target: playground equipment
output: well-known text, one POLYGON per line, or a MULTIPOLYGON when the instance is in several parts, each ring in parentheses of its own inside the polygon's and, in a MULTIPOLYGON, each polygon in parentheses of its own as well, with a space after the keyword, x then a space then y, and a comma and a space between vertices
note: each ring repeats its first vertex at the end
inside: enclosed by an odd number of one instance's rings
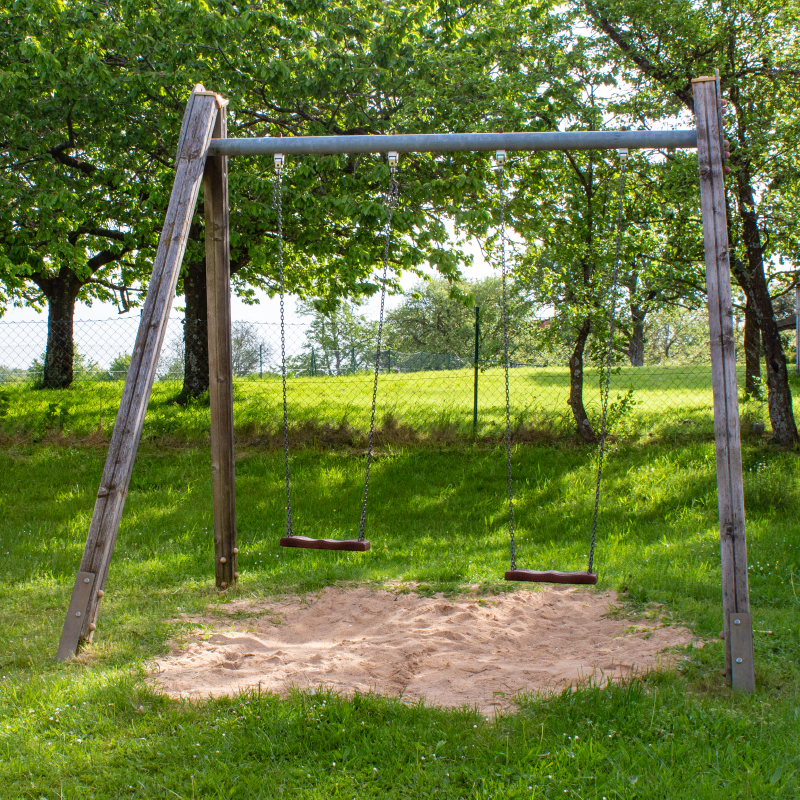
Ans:
POLYGON ((571 150, 576 149, 697 148, 698 155, 711 346, 722 573, 722 590, 727 673, 735 689, 754 690, 752 625, 750 617, 740 437, 724 180, 725 145, 722 133, 722 107, 718 75, 693 80, 696 127, 690 130, 295 137, 285 138, 227 139, 225 99, 199 86, 192 92, 181 127, 174 183, 138 333, 83 554, 62 634, 57 658, 65 659, 75 654, 80 642, 92 640, 127 492, 201 181, 204 185, 210 377, 211 437, 216 585, 224 590, 238 579, 235 508, 228 196, 228 157, 236 155, 304 155, 342 153, 571 150))

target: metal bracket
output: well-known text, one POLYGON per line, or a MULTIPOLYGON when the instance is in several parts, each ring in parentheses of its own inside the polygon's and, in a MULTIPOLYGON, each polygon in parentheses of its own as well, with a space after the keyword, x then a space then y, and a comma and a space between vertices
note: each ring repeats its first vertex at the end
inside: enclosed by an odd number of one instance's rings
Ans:
POLYGON ((91 594, 95 581, 95 574, 88 572, 78 572, 72 594, 69 607, 63 629, 57 655, 58 661, 64 661, 76 654, 82 631, 85 621, 85 617, 91 594))
POLYGON ((752 622, 750 613, 732 612, 730 616, 730 627, 731 678, 732 688, 750 692, 754 691, 754 668, 752 622))

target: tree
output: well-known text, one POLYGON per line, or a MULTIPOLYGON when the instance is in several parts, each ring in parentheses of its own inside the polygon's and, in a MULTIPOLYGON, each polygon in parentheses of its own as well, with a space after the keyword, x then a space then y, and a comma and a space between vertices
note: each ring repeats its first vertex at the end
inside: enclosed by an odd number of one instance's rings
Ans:
POLYGON ((758 376, 758 331, 765 354, 769 409, 774 439, 787 446, 799 440, 793 413, 786 362, 771 300, 767 268, 773 253, 780 252, 783 235, 768 236, 759 211, 761 188, 779 177, 785 151, 796 148, 798 124, 794 98, 800 85, 800 74, 797 70, 798 19, 793 6, 771 0, 740 0, 718 3, 707 0, 681 0, 653 5, 636 0, 582 0, 586 21, 596 30, 607 57, 616 60, 630 85, 636 87, 631 108, 642 121, 685 110, 693 111, 691 79, 720 67, 723 92, 730 101, 727 123, 732 146, 730 191, 736 205, 728 210, 731 270, 746 296, 745 350, 750 385, 758 376))
POLYGON ((48 341, 41 384, 46 387, 68 387, 74 375, 73 313, 76 302, 115 298, 124 309, 131 305, 130 285, 147 270, 144 249, 153 245, 157 234, 149 208, 164 206, 158 200, 159 176, 170 167, 150 154, 158 149, 157 90, 142 63, 131 57, 115 13, 102 14, 95 4, 78 2, 56 7, 19 2, 5 7, 0 15, 1 65, 5 97, 0 116, 3 139, 0 157, 0 274, 9 299, 48 309, 48 341))
MULTIPOLYGON (((475 344, 475 306, 480 307, 480 328, 479 353, 482 364, 502 361, 503 340, 502 335, 502 289, 501 278, 493 276, 477 281, 464 281, 453 284, 441 279, 434 279, 417 285, 402 305, 387 314, 385 336, 387 345, 397 351, 456 355, 463 360, 473 360, 475 344)), ((524 295, 520 295, 518 286, 509 280, 508 303, 510 359, 523 360, 531 355, 531 332, 536 330, 531 301, 524 295)))
POLYGON ((245 377, 259 370, 263 363, 270 361, 272 354, 272 346, 264 340, 255 324, 247 322, 239 321, 232 324, 232 364, 234 376, 245 377))
POLYGON ((306 330, 302 356, 294 359, 293 367, 310 373, 313 353, 315 374, 339 375, 352 373, 357 370, 359 365, 368 364, 374 358, 377 335, 377 323, 355 313, 358 306, 347 301, 343 301, 332 309, 321 303, 305 302, 298 303, 298 313, 313 318, 306 330))

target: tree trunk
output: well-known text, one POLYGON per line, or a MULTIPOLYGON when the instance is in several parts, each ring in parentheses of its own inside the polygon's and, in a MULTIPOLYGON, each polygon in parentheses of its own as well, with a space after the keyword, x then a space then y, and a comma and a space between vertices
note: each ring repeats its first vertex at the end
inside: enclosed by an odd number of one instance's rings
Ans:
POLYGON ((74 314, 76 298, 82 284, 69 270, 61 270, 58 276, 37 281, 48 302, 48 338, 41 386, 48 389, 65 388, 69 387, 73 381, 74 345, 74 314))
POLYGON ((750 297, 746 295, 747 299, 745 310, 744 327, 744 340, 743 345, 745 357, 745 398, 761 398, 761 372, 760 368, 761 356, 761 336, 756 309, 750 297))
POLYGON ((571 406, 580 436, 587 442, 594 443, 597 439, 586 414, 582 396, 584 371, 583 366, 583 360, 586 342, 591 328, 591 319, 587 317, 579 331, 572 354, 569 361, 570 375, 570 396, 567 402, 571 406))
POLYGON ((754 307, 761 336, 765 357, 769 412, 774 441, 781 445, 787 446, 797 443, 800 439, 793 414, 791 393, 789 387, 787 365, 764 270, 761 240, 748 164, 744 163, 737 172, 737 187, 739 199, 739 212, 742 222, 743 238, 746 248, 748 262, 745 279, 742 283, 748 302, 754 307))
POLYGON ((643 309, 637 305, 631 303, 631 310, 632 332, 628 347, 628 355, 631 365, 635 367, 639 367, 644 365, 644 356, 645 348, 644 333, 645 313, 643 309))
POLYGON ((188 264, 183 283, 185 299, 184 340, 185 349, 184 368, 184 380, 180 398, 185 401, 197 397, 207 391, 209 387, 208 318, 207 301, 206 268, 204 259, 188 264))

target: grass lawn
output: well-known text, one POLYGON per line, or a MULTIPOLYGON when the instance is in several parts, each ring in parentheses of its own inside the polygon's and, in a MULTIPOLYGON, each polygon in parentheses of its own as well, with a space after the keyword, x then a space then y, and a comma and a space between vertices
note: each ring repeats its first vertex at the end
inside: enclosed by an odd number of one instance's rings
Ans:
MULTIPOLYGON (((612 432, 625 436, 649 433, 662 439, 686 438, 678 423, 690 418, 693 427, 689 439, 713 435, 713 406, 710 366, 700 365, 622 367, 612 376, 609 421, 612 432)), ((391 419, 404 430, 404 437, 450 439, 472 434, 474 402, 473 371, 462 369, 380 375, 377 420, 391 419)), ((0 419, 6 432, 39 439, 54 428, 75 437, 110 435, 122 393, 122 381, 110 382, 78 382, 69 390, 34 391, 27 385, 0 386, 0 419)), ((373 377, 365 373, 335 377, 301 377, 288 379, 290 414, 300 440, 318 440, 321 427, 329 439, 331 427, 339 432, 339 440, 362 436, 369 423, 373 377)), ((510 370, 510 396, 513 423, 548 440, 573 436, 575 423, 566 401, 569 394, 568 372, 562 367, 521 368, 510 370)), ((181 385, 167 380, 155 383, 147 414, 144 436, 161 442, 166 438, 184 442, 205 441, 209 425, 208 399, 184 405, 175 402, 181 385)), ((282 399, 280 378, 266 377, 234 380, 234 416, 237 434, 242 439, 276 442, 282 399)), ((478 436, 497 439, 505 420, 505 388, 502 368, 490 368, 479 373, 478 436)), ((600 414, 599 373, 593 369, 585 370, 584 400, 589 417, 598 428, 600 414)), ((766 403, 750 400, 742 409, 746 422, 766 420, 766 403)), ((795 380, 794 391, 800 390, 800 381, 795 380)), ((388 437, 398 442, 397 431, 388 437)))
MULTIPOLYGON (((551 697, 521 697, 517 711, 489 720, 470 709, 447 711, 373 696, 295 695, 285 699, 256 694, 191 704, 156 696, 143 681, 147 662, 188 629, 175 619, 237 598, 311 592, 338 581, 381 585, 388 581, 416 581, 426 593, 477 584, 488 593, 516 588, 502 583, 508 552, 503 452, 490 441, 432 447, 386 446, 373 467, 368 526, 374 549, 364 555, 279 549, 283 518, 282 455, 243 438, 237 463, 240 587, 221 596, 213 587, 209 454, 202 425, 203 407, 174 408, 156 398, 148 424, 162 417, 175 427, 150 435, 140 449, 93 645, 72 663, 57 664, 54 656, 93 506, 106 449, 75 437, 96 428, 101 413, 109 427, 119 389, 112 385, 59 393, 15 394, 5 406, 8 435, 0 453, 0 798, 542 798, 797 798, 800 793, 800 463, 798 455, 746 436, 744 458, 751 592, 754 618, 757 690, 753 696, 731 694, 724 680, 714 444, 704 424, 678 438, 645 435, 616 440, 609 455, 596 561, 601 589, 619 589, 629 611, 646 614, 654 601, 709 643, 690 652, 678 674, 656 674, 610 689, 585 688, 551 697), (48 424, 75 436, 44 436, 48 424)), ((521 567, 577 569, 584 565, 592 503, 594 452, 565 439, 515 447, 519 563, 521 567)), ((312 536, 350 536, 356 531, 364 460, 356 448, 307 448, 293 454, 295 532, 312 536)))

